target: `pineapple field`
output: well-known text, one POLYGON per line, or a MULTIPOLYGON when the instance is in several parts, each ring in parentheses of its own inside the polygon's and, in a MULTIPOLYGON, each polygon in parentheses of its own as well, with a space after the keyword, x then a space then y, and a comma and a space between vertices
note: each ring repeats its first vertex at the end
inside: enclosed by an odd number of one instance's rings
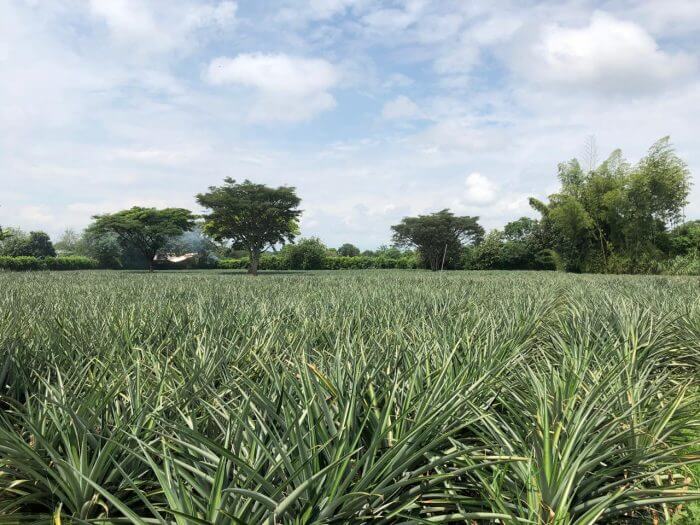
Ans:
POLYGON ((263 273, 257 278, 220 270, 146 273, 98 271, 0 274, 0 523, 84 524, 89 523, 178 524, 484 523, 580 525, 598 523, 697 523, 700 450, 700 279, 691 277, 573 275, 550 272, 454 272, 370 271, 263 273))

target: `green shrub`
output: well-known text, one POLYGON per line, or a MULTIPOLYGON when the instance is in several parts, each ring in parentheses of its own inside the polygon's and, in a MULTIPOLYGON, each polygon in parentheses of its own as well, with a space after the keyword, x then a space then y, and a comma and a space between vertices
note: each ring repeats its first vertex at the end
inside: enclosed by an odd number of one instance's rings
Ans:
POLYGON ((46 268, 42 259, 31 256, 0 256, 0 269, 12 271, 20 271, 41 270, 46 268))
POLYGON ((45 265, 46 269, 59 271, 60 270, 78 270, 97 269, 99 265, 97 260, 88 257, 80 256, 61 256, 63 257, 45 258, 43 261, 45 265))
POLYGON ((98 268, 98 261, 87 257, 77 256, 53 257, 39 258, 31 256, 22 256, 16 257, 0 256, 0 270, 19 271, 54 270, 54 271, 69 270, 79 270, 94 269, 98 268))
POLYGON ((327 247, 317 238, 309 238, 307 239, 302 239, 295 244, 285 245, 280 254, 284 261, 285 269, 304 270, 323 269, 326 258, 327 247))
POLYGON ((233 258, 219 259, 218 264, 218 268, 223 269, 231 270, 238 269, 243 269, 247 268, 248 262, 248 258, 247 257, 243 258, 233 258))
MULTIPOLYGON (((265 254, 261 257, 260 270, 287 270, 310 269, 341 270, 376 269, 416 269, 418 264, 416 256, 412 255, 407 255, 397 258, 361 256, 346 256, 324 257, 322 267, 305 268, 300 264, 290 264, 290 260, 283 254, 265 254)), ((222 259, 218 260, 218 269, 246 269, 248 264, 248 257, 222 259)))

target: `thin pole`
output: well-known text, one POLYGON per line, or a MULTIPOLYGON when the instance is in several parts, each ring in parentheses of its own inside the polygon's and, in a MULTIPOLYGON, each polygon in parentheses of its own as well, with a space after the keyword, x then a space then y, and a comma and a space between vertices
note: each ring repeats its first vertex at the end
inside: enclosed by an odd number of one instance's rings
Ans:
POLYGON ((446 242, 443 254, 442 262, 441 267, 441 271, 445 270, 444 269, 445 258, 446 258, 447 243, 446 242))

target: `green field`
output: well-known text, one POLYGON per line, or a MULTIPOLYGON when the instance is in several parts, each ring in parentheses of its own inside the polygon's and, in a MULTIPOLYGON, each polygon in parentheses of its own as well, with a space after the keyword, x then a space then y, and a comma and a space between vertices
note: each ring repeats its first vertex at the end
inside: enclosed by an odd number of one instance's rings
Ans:
POLYGON ((487 522, 553 524, 692 522, 699 517, 693 504, 700 418, 700 279, 513 272, 446 272, 376 271, 264 274, 257 278, 221 271, 136 273, 98 272, 0 274, 0 523, 152 523, 207 524, 487 522))

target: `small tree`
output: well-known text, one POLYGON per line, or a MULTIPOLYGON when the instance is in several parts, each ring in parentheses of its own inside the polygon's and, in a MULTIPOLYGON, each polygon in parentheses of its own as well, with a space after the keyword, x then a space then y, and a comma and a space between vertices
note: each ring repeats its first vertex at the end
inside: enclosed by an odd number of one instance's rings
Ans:
POLYGON ((359 256, 360 254, 360 249, 353 245, 349 243, 344 243, 337 251, 339 256, 344 256, 348 257, 359 256))
POLYGON ((397 245, 417 248, 421 256, 424 266, 436 271, 446 267, 454 267, 458 265, 464 244, 481 240, 484 234, 484 230, 478 223, 478 217, 465 216, 459 217, 445 209, 432 214, 404 218, 401 223, 391 227, 394 232, 393 239, 397 245))
POLYGON ((671 255, 675 256, 680 255, 695 254, 700 255, 700 220, 694 220, 682 224, 674 228, 670 233, 669 238, 670 244, 669 249, 671 255))
POLYGON ((244 248, 249 254, 248 274, 257 275, 261 253, 274 245, 292 241, 298 232, 298 219, 301 213, 298 208, 300 201, 293 187, 284 186, 273 188, 246 180, 239 184, 233 178, 226 178, 223 185, 218 187, 212 186, 207 193, 197 194, 197 202, 212 211, 205 218, 205 231, 218 241, 230 240, 235 248, 244 248))
POLYGON ((0 255, 5 256, 24 256, 28 255, 26 252, 26 248, 28 241, 28 235, 23 231, 17 228, 8 228, 3 231, 2 244, 0 247, 0 255))
POLYGON ((64 234, 61 237, 58 242, 55 243, 55 248, 64 254, 73 254, 77 253, 81 239, 80 235, 74 230, 74 229, 70 228, 65 230, 64 234))
POLYGON ((322 269, 326 258, 326 246, 317 238, 314 237, 306 239, 301 239, 298 243, 286 245, 281 251, 281 255, 285 263, 285 267, 296 270, 307 270, 322 269))
POLYGON ((470 269, 482 270, 493 269, 502 269, 503 245, 503 233, 495 229, 489 232, 481 243, 473 249, 470 259, 470 269))
POLYGON ((56 257, 56 252, 49 235, 44 232, 41 231, 37 232, 29 232, 28 249, 29 255, 42 258, 45 257, 56 257))
POLYGON ((132 207, 134 208, 110 214, 95 216, 95 222, 91 229, 95 233, 111 232, 117 235, 122 243, 135 249, 148 261, 149 271, 153 271, 153 263, 156 255, 172 236, 180 235, 184 232, 192 229, 194 225, 194 218, 190 211, 182 208, 168 208, 160 210, 153 208, 132 207))
POLYGON ((115 269, 123 267, 122 263, 123 247, 119 237, 114 233, 110 231, 98 231, 93 224, 84 230, 77 248, 76 253, 85 256, 90 257, 96 260, 101 268, 110 268, 115 269))
POLYGON ((28 234, 18 229, 14 229, 7 232, 7 237, 0 252, 3 255, 16 257, 21 256, 29 256, 42 258, 45 257, 54 257, 56 253, 49 236, 44 232, 31 232, 28 234))

